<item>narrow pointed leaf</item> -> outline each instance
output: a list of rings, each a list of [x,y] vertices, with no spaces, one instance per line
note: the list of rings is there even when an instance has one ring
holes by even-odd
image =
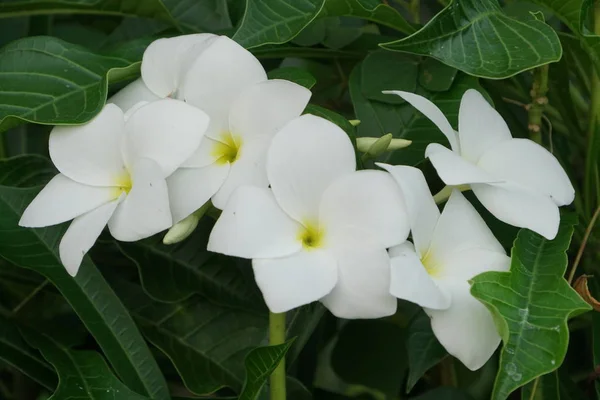
[[[423,28],[407,38],[383,44],[384,49],[406,52],[433,57],[448,65],[475,76],[496,79],[505,78],[540,65],[558,61],[562,54],[562,49],[556,33],[550,26],[532,16],[530,20],[522,21],[509,17],[502,12],[497,0],[454,0],[426,24]]]
[[[39,229],[22,228],[17,225],[22,212],[39,191],[41,187],[27,188],[21,184],[34,182],[37,174],[31,167],[39,157],[26,156],[11,159],[0,162],[0,252],[3,258],[16,265],[31,269],[43,275],[54,284],[70,304],[102,348],[106,356],[118,374],[129,387],[154,399],[168,399],[168,390],[163,376],[147,345],[129,314],[89,257],[85,257],[77,276],[73,279],[61,264],[58,254],[58,244],[65,230],[65,225]],[[45,177],[52,168],[49,162],[44,169],[39,169]],[[5,181],[10,182],[12,186],[4,186]],[[24,177],[22,181],[17,177]]]
[[[566,250],[568,249],[576,220],[573,214],[563,215],[557,238],[550,241],[531,231],[523,229],[519,232],[512,251],[511,272],[487,272],[474,277],[471,293],[488,307],[493,314],[503,342],[499,370],[494,386],[492,400],[504,400],[515,390],[539,376],[555,370],[561,365],[565,356],[569,339],[568,318],[591,309],[569,285],[564,278],[567,262]]]
[[[93,351],[75,351],[66,347],[47,335],[30,330],[23,330],[24,334],[28,342],[40,350],[44,356],[55,368],[59,376],[59,384],[55,392],[48,400],[67,400],[74,399],[107,400],[121,399],[136,400],[148,399],[132,391],[115,377],[101,355]]]
[[[39,36],[22,39],[11,43],[0,49],[0,133],[23,122],[32,122],[51,125],[60,124],[76,124],[86,122],[100,112],[106,100],[108,83],[132,77],[139,73],[139,64],[141,53],[135,54],[136,58],[96,54],[82,47],[68,43],[56,38]]]

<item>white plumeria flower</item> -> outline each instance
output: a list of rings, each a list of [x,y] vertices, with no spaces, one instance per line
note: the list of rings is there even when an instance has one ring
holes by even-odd
[[[400,96],[429,118],[446,136],[451,146],[451,150],[437,143],[428,144],[425,155],[430,159],[443,182],[452,186],[469,184],[479,201],[496,217],[505,223],[535,231],[548,239],[552,239],[556,236],[560,220],[558,207],[570,204],[574,199],[574,189],[567,175],[555,157],[543,147],[528,139],[512,138],[509,128],[498,112],[475,90],[471,89],[466,91],[462,98],[459,113],[458,132],[454,131],[447,119],[435,105],[424,97],[411,93],[396,91],[387,91],[383,92]]]
[[[84,256],[94,243],[107,223],[113,237],[122,241],[135,241],[152,235],[170,227],[172,223],[166,180],[197,148],[209,123],[208,117],[201,110],[176,100],[166,99],[144,104],[140,104],[127,115],[118,107],[113,104],[106,105],[97,117],[86,124],[79,126],[56,126],[50,134],[49,145],[50,157],[60,173],[51,180],[26,209],[18,225],[28,227],[45,227],[74,219],[60,242],[59,251],[61,260],[69,273],[75,277]]]
[[[256,281],[270,310],[279,313],[319,300],[336,316],[346,318],[375,318],[394,314],[397,300],[389,294],[390,274],[390,261],[385,249],[403,242],[408,234],[409,228],[401,191],[390,175],[382,171],[356,171],[355,153],[351,143],[344,131],[330,121],[311,115],[304,115],[288,123],[274,138],[268,152],[266,167],[271,189],[243,185],[233,193],[210,235],[208,249],[218,253],[251,259]]]
[[[407,242],[390,249],[391,263],[391,278],[390,293],[399,298],[410,301],[422,306],[431,319],[433,332],[445,349],[472,370],[478,369],[491,357],[501,340],[489,310],[470,294],[470,279],[484,271],[509,271],[510,259],[483,220],[472,206],[457,189],[453,191],[441,215],[434,201],[421,170],[412,167],[377,164],[391,173],[401,188],[410,220],[413,243]]]

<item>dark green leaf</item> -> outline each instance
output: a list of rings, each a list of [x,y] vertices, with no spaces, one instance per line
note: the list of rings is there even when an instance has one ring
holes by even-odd
[[[23,339],[16,325],[11,321],[4,317],[0,317],[0,358],[7,363],[31,378],[47,389],[52,390],[56,387],[57,381],[56,375],[50,366],[41,358],[39,354],[28,345]]]
[[[406,359],[406,351],[404,343],[406,336],[405,331],[395,324],[381,320],[350,320],[342,329],[339,335],[338,340],[331,357],[332,366],[339,377],[349,384],[357,384],[378,390],[392,397],[398,393],[402,385],[407,366]]]
[[[554,371],[552,372],[541,376],[536,379],[522,388],[521,395],[521,400],[561,400],[558,376],[558,371]]]
[[[313,87],[316,83],[316,80],[309,72],[304,69],[292,67],[283,67],[272,70],[268,72],[268,79],[282,79],[294,82],[309,89]]]
[[[232,27],[226,0],[161,0],[172,16],[175,21],[175,26],[182,28],[183,31],[196,32],[213,32],[227,29]]]
[[[442,63],[432,58],[428,58],[419,64],[419,84],[425,89],[429,91],[444,91],[449,90],[457,74],[457,70]]]
[[[29,343],[39,349],[43,355],[55,368],[59,376],[59,384],[54,394],[48,400],[56,400],[84,399],[97,400],[111,400],[118,399],[143,400],[147,398],[132,391],[115,377],[103,358],[98,353],[91,351],[74,351],[66,347],[45,334],[39,333],[32,330],[23,330],[24,336]]]
[[[396,105],[370,100],[363,95],[364,87],[362,77],[368,75],[369,71],[363,71],[364,64],[359,64],[352,72],[350,78],[350,93],[356,117],[361,121],[357,128],[357,137],[379,137],[388,133],[392,133],[393,137],[412,140],[412,144],[408,147],[397,151],[384,153],[377,161],[399,164],[415,165],[423,161],[425,148],[429,143],[436,142],[445,144],[446,140],[444,136],[434,124],[408,104],[402,104]],[[439,107],[455,128],[457,125],[457,119],[460,100],[463,94],[467,89],[472,88],[482,91],[477,79],[459,73],[449,91],[430,93],[423,90],[419,87],[416,92],[426,97]]]
[[[246,48],[251,48],[267,44],[279,44],[284,43],[292,39],[312,21],[316,18],[323,6],[325,0],[298,0],[291,2],[284,0],[272,0],[268,1],[258,0],[246,0],[246,10],[242,21],[233,38]]]
[[[383,3],[379,0],[327,0],[319,16],[319,17],[334,16],[343,16],[361,18],[392,28],[404,33],[409,34],[413,33],[415,30],[402,16],[399,12],[389,5]]]
[[[496,79],[505,78],[535,67],[559,60],[562,54],[562,49],[556,33],[551,27],[533,17],[527,21],[522,21],[506,16],[501,10],[496,0],[453,0],[448,6],[432,19],[418,32],[404,39],[381,45],[386,49],[406,52],[433,57],[448,65],[472,75]]]
[[[13,42],[0,50],[0,132],[24,122],[34,122],[44,124],[71,124],[84,123],[96,115],[102,108],[106,99],[108,82],[117,81],[133,76],[139,72],[139,59],[128,59],[92,53],[84,48],[50,37],[31,37]]]
[[[256,348],[251,351],[247,356],[245,362],[246,379],[241,393],[238,400],[256,400],[262,388],[271,374],[278,365],[294,342],[294,338],[280,345]]]
[[[470,400],[472,399],[467,393],[456,388],[448,387],[439,387],[416,397],[411,398],[411,400]]]
[[[396,90],[414,92],[417,84],[418,64],[417,60],[413,57],[401,54],[384,51],[377,51],[367,56],[363,62],[361,70],[362,74],[361,80],[362,86],[362,93],[367,99],[392,104],[401,104],[406,102],[398,96],[381,93],[385,90]]]
[[[431,322],[429,317],[422,310],[413,320],[408,329],[408,339],[406,344],[408,355],[409,371],[406,390],[408,394],[414,386],[423,375],[447,355],[446,351],[436,338],[431,328]]]
[[[566,250],[568,249],[576,220],[573,215],[563,215],[557,238],[549,241],[531,231],[523,229],[519,232],[512,251],[511,272],[487,272],[474,277],[471,293],[488,307],[493,314],[503,342],[499,370],[494,387],[493,400],[505,400],[510,393],[539,376],[555,370],[561,365],[565,356],[569,339],[568,318],[591,309],[569,285],[563,277],[567,266]]]
[[[143,338],[123,305],[88,257],[85,258],[77,276],[73,279],[61,264],[58,254],[58,245],[64,231],[65,225],[40,229],[31,229],[18,227],[18,222],[22,212],[39,191],[39,188],[23,188],[22,186],[36,180],[36,170],[31,166],[38,162],[29,157],[20,157],[0,162],[0,253],[2,257],[14,264],[31,269],[42,274],[55,285],[67,300],[92,334],[121,378],[132,388],[138,392],[147,394],[154,399],[168,399],[168,390],[163,377]],[[45,175],[50,165],[40,171]],[[3,182],[9,182],[12,186],[5,186]]]

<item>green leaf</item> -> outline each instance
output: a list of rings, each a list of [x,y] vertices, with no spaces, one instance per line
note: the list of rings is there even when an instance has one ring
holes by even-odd
[[[427,58],[420,64],[419,71],[419,84],[425,89],[429,91],[444,91],[449,90],[453,83],[458,71],[457,70],[442,63],[432,58]]]
[[[319,16],[319,17],[336,16],[343,16],[361,18],[395,29],[406,34],[410,34],[415,31],[414,27],[404,19],[400,13],[388,4],[384,4],[379,0],[327,0]]]
[[[249,353],[245,360],[246,378],[243,389],[238,400],[256,400],[258,397],[262,388],[271,374],[279,364],[295,340],[293,338],[285,343],[279,345],[273,346],[262,347],[254,349]]]
[[[439,387],[416,397],[411,398],[411,400],[472,400],[471,396],[470,396],[465,392],[459,389],[451,387]]]
[[[167,399],[169,395],[165,380],[140,333],[126,309],[90,259],[86,256],[76,277],[72,278],[61,264],[58,254],[58,244],[65,230],[65,225],[39,229],[22,228],[17,225],[23,211],[39,191],[39,188],[23,188],[24,184],[34,181],[38,170],[31,168],[40,158],[29,156],[0,161],[0,253],[3,258],[14,264],[31,269],[43,275],[57,287],[92,334],[119,375],[131,388],[154,399]],[[51,168],[49,163],[40,173],[45,177]],[[3,185],[8,181],[12,186]]]
[[[584,394],[575,382],[574,383],[567,373],[562,369],[541,376],[532,382],[523,387],[521,391],[521,400],[582,400],[590,398]]]
[[[268,72],[268,79],[282,79],[287,80],[293,82],[310,89],[316,84],[316,79],[307,71],[305,69],[293,67],[281,67]]]
[[[298,0],[291,2],[284,0],[246,0],[246,9],[242,22],[232,38],[245,47],[251,48],[267,44],[279,44],[284,43],[294,38],[303,29],[315,19],[323,7],[325,0]]]
[[[50,37],[30,37],[10,43],[0,50],[0,133],[23,122],[32,122],[51,125],[60,124],[75,124],[87,122],[99,112],[105,103],[108,83],[135,76],[139,71],[139,59],[129,59],[92,53],[84,48]]]
[[[356,384],[380,391],[392,397],[396,395],[400,390],[407,367],[405,346],[406,332],[397,325],[383,320],[351,320],[346,323],[340,333],[335,347],[332,352],[331,359],[332,366],[339,377],[349,384]]]
[[[487,272],[474,277],[471,293],[488,307],[494,316],[499,331],[503,341],[499,370],[494,387],[492,400],[505,400],[510,393],[539,376],[555,370],[561,365],[566,354],[569,336],[567,319],[591,309],[569,285],[563,277],[567,266],[566,250],[568,249],[576,220],[573,214],[563,215],[559,231],[555,239],[550,241],[531,231],[524,229],[520,231],[513,247],[510,272]]]
[[[185,32],[214,32],[224,30],[232,27],[226,0],[162,0],[175,22],[173,25],[180,28]],[[122,0],[117,3],[124,3]]]
[[[0,359],[23,373],[47,389],[52,390],[57,386],[57,378],[52,368],[41,358],[39,354],[28,345],[23,339],[17,327],[12,321],[5,317],[0,317]]]
[[[431,320],[422,310],[412,321],[409,327],[407,344],[409,371],[406,390],[407,393],[411,391],[414,386],[423,375],[440,361],[447,355],[446,351],[436,338],[431,328]]]
[[[425,149],[429,143],[435,142],[447,145],[447,140],[434,124],[408,104],[391,104],[368,99],[363,93],[369,92],[369,88],[365,88],[363,77],[369,75],[372,71],[364,69],[366,64],[362,63],[355,67],[350,76],[349,89],[356,117],[361,122],[357,128],[357,137],[380,137],[388,133],[392,133],[393,137],[412,140],[414,142],[408,147],[398,151],[384,153],[377,161],[395,164],[416,165],[424,160]],[[479,85],[477,79],[463,74],[458,74],[450,90],[443,92],[426,92],[421,87],[417,87],[416,93],[426,97],[438,106],[453,126],[457,128],[457,119],[460,101],[463,94],[467,89],[472,88],[483,91]]]
[[[132,391],[115,377],[101,355],[93,351],[73,351],[45,334],[36,332],[32,330],[23,330],[24,336],[29,343],[39,349],[43,355],[55,368],[59,376],[59,384],[56,390],[49,400],[85,399],[96,400],[112,400],[119,398],[134,400],[148,399]]]
[[[367,99],[392,104],[401,104],[406,102],[398,96],[381,93],[385,90],[396,90],[414,92],[417,84],[418,66],[418,61],[413,57],[401,54],[384,51],[378,51],[370,54],[365,58],[362,64],[362,75],[361,79],[362,87],[362,93]]]
[[[433,57],[448,65],[475,76],[496,79],[506,78],[537,66],[557,61],[561,58],[562,50],[557,34],[550,26],[532,17],[529,21],[522,21],[506,16],[501,10],[496,0],[454,0],[420,30],[407,38],[383,44],[385,49],[406,52]]]

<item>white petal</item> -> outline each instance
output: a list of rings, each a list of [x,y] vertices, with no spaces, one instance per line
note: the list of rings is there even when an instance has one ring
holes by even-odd
[[[71,179],[84,184],[99,186],[112,186],[125,171],[120,151],[120,144],[124,134],[124,119],[123,112],[116,106],[108,103],[96,117],[86,124],[77,126],[57,126],[52,130],[49,140],[49,151],[51,159],[59,171]]]
[[[148,88],[158,96],[162,98],[169,96],[177,91],[186,72],[189,63],[187,59],[193,59],[204,50],[206,46],[215,38],[215,35],[203,33],[159,39],[151,43],[145,51],[143,57],[141,68],[142,77]]]
[[[338,279],[337,283],[331,292],[320,301],[337,317],[350,319],[359,318],[379,318],[394,314],[397,307],[397,299],[389,293],[390,281],[390,260],[386,251],[367,234],[356,229],[350,229],[345,232],[344,245],[340,247],[340,239],[336,239],[338,246],[333,249],[338,263]]]
[[[425,97],[412,93],[401,91],[383,91],[384,94],[394,94],[399,96],[405,100],[423,114],[434,123],[447,138],[451,146],[452,150],[458,152],[459,150],[459,145],[456,133],[440,109],[433,103]]]
[[[388,171],[399,185],[403,194],[410,223],[413,241],[420,257],[424,257],[428,250],[440,213],[431,193],[423,174],[419,169],[412,167],[400,165],[396,166],[380,163],[375,163],[380,167]]]
[[[458,132],[460,144],[461,155],[469,161],[476,163],[484,152],[492,148],[502,142],[513,138],[506,123],[500,115],[486,100],[479,92],[473,89],[469,89],[464,94],[461,100],[459,112],[459,128]]]
[[[301,240],[297,237],[301,231],[301,226],[286,215],[277,204],[270,190],[248,186],[242,186],[233,193],[212,231],[208,243],[208,250],[222,254],[245,258],[267,258],[287,256],[296,252],[302,247]]]
[[[167,184],[163,176],[161,167],[151,159],[142,158],[135,163],[132,170],[132,188],[126,197],[118,207],[108,223],[111,234],[116,239],[122,241],[135,241],[148,237],[172,226],[172,221],[169,204]]]
[[[515,182],[539,193],[548,196],[559,206],[567,205],[573,202],[575,194],[573,186],[564,170],[558,161],[548,150],[528,139],[513,139],[498,144],[483,154],[478,164],[481,168],[498,177],[510,182]]]
[[[233,104],[229,116],[229,125],[231,133],[243,137],[258,135],[273,135],[289,121],[301,115],[311,96],[311,91],[290,81],[275,79],[257,83],[245,89]]]
[[[216,147],[220,142],[204,136],[201,141],[199,146],[192,155],[192,156],[185,161],[182,165],[182,167],[195,168],[205,167],[214,163],[221,157],[215,150]]]
[[[174,225],[185,218],[205,204],[219,189],[229,174],[230,167],[227,162],[226,164],[215,164],[200,168],[180,168],[167,178],[167,184],[169,191],[169,200]]]
[[[61,174],[58,174],[48,183],[29,205],[24,212],[18,224],[24,227],[41,227],[55,225],[67,221],[92,210],[118,197],[120,193],[116,188],[91,186],[81,184],[72,180]]]
[[[446,310],[437,310],[425,309],[431,318],[433,332],[439,341],[449,353],[459,359],[469,370],[476,370],[483,366],[493,354],[501,340],[496,328],[491,314],[487,308],[470,294],[470,287],[467,282],[458,280],[453,282],[446,282],[443,287],[451,296],[451,307]]]
[[[70,275],[75,277],[85,255],[94,244],[109,220],[123,196],[118,199],[112,201],[74,219],[62,238],[59,247],[59,253],[61,261]]]
[[[245,139],[238,153],[238,158],[235,162],[231,164],[230,170],[226,180],[212,199],[213,205],[220,210],[224,208],[232,192],[239,187],[243,185],[248,185],[263,188],[268,188],[269,184],[266,172],[266,155],[270,142],[270,137],[262,135]]]
[[[368,232],[372,237],[386,248],[405,242],[410,229],[405,205],[401,191],[391,175],[384,171],[364,170],[342,176],[331,184],[325,191],[320,206],[319,223],[328,235],[337,236],[335,231],[355,227]]]
[[[461,193],[454,189],[439,219],[433,235],[429,250],[428,256],[431,261],[442,266],[446,260],[455,253],[469,249],[478,249],[487,250],[501,254],[505,254],[503,247],[497,240],[485,222],[475,209]]]
[[[471,185],[472,190],[484,207],[500,220],[511,225],[522,228],[527,228],[541,235],[550,240],[554,239],[557,233],[560,220],[558,207],[549,197],[536,193],[516,184],[506,183],[502,184],[475,184]]]
[[[299,251],[287,257],[271,259],[254,259],[252,263],[256,282],[262,293],[269,310],[274,313],[285,312],[320,299],[329,293],[336,283],[337,279],[336,259],[327,251],[323,250]]]
[[[264,69],[258,60],[248,51],[232,40],[224,36],[220,36],[211,43],[191,64],[181,87],[181,98],[189,103],[202,109],[211,117],[211,123],[208,135],[216,139],[218,134],[229,128],[228,119],[230,110],[234,101],[247,87],[267,79]]]
[[[484,272],[491,271],[498,271],[505,272],[510,269],[510,257],[507,256],[504,251],[500,252],[475,248],[452,253],[448,258],[444,260],[443,269],[435,278],[439,281],[446,279],[461,279],[467,281]]]
[[[322,118],[311,115],[303,115],[287,124],[274,138],[267,156],[267,174],[276,199],[282,208],[291,216],[297,220],[304,222],[308,219],[312,223],[317,222],[319,206],[323,192],[335,180],[344,175],[355,171],[356,165],[354,149],[349,138],[343,130],[333,123]]]
[[[123,154],[126,164],[130,168],[139,158],[146,158],[154,160],[163,169],[163,177],[167,177],[191,156],[199,146],[204,133],[208,124],[208,117],[204,112],[183,102],[170,99],[165,99],[149,103],[138,109],[131,115],[126,124],[126,135],[124,145]]]
[[[406,251],[401,254],[391,258],[391,273],[390,294],[398,298],[412,302],[423,307],[427,307],[433,309],[447,309],[450,305],[451,300],[448,294],[443,292],[428,273],[417,255],[414,251]]]
[[[429,158],[432,164],[436,170],[439,176],[446,185],[458,185],[476,183],[502,182],[501,178],[494,177],[476,165],[466,160],[456,153],[441,145],[436,143],[431,143],[426,147],[425,157]]]
[[[149,102],[160,99],[159,97],[149,90],[140,77],[138,79],[129,84],[107,100],[107,103],[114,104],[125,112],[129,111],[132,107],[141,102]]]

